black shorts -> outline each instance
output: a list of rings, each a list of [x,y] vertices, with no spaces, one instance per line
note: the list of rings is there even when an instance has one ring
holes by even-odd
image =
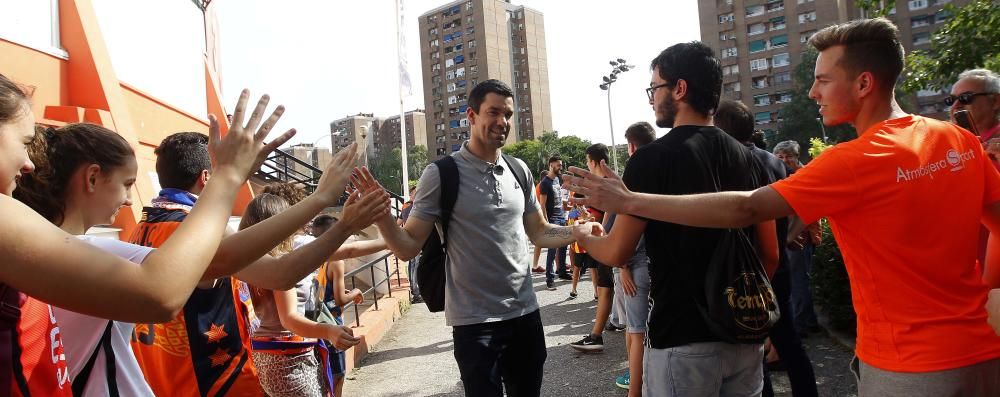
[[[598,265],[596,261],[586,253],[573,253],[573,259],[574,265],[582,270],[585,270],[590,268],[594,268]]]
[[[611,267],[601,264],[592,258],[591,259],[592,263],[594,264],[596,269],[597,279],[596,283],[599,288],[614,288],[613,273]]]

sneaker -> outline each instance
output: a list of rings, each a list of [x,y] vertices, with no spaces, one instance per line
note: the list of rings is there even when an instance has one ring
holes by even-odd
[[[416,295],[411,298],[411,304],[414,304],[423,303],[424,301],[420,295]]]
[[[577,350],[585,352],[600,352],[604,350],[603,338],[599,335],[596,336],[592,335],[587,335],[581,340],[577,342],[569,344],[571,347]]]
[[[578,295],[577,292],[573,291],[571,293],[570,291],[569,298],[571,300],[577,298]]]
[[[623,389],[628,390],[630,386],[630,373],[626,373],[622,375],[617,377],[616,380],[615,384],[619,387]]]
[[[572,281],[572,277],[571,275],[566,273],[561,273],[563,274],[558,274],[558,278],[562,280]]]
[[[553,281],[548,281],[546,282],[547,288],[548,290],[552,291],[557,289],[555,286]]]
[[[613,324],[609,321],[605,328],[606,331],[622,332],[627,328],[623,325],[619,326]]]

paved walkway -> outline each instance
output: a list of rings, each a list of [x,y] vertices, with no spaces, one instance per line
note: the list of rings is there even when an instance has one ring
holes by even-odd
[[[411,307],[359,367],[350,373],[345,384],[344,395],[373,397],[382,396],[463,396],[463,391],[452,351],[451,329],[445,325],[443,313],[430,313],[422,303]],[[581,354],[567,345],[583,337],[592,327],[596,305],[590,280],[585,278],[578,288],[580,295],[576,300],[567,300],[571,287],[567,281],[557,282],[557,291],[546,291],[543,276],[535,275],[533,280],[541,310],[548,352],[542,396],[625,396],[625,391],[614,386],[614,379],[626,370],[624,334],[620,332],[604,332],[605,349],[603,353]],[[813,336],[806,340],[809,354],[813,361],[821,396],[856,396],[856,387],[847,367],[852,354],[823,336]],[[774,375],[777,396],[791,396],[786,376],[780,372]]]

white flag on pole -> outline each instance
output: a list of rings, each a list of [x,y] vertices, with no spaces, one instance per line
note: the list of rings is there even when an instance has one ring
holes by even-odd
[[[407,97],[412,95],[412,89],[410,77],[408,71],[408,63],[406,50],[405,31],[403,4],[403,0],[397,0],[398,8],[397,35],[398,33],[398,54],[399,72],[400,92],[402,97]]]

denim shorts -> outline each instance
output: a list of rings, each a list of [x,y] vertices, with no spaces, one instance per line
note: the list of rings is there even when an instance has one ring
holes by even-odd
[[[629,264],[634,284],[636,288],[636,292],[635,296],[630,296],[624,293],[625,303],[625,323],[628,333],[645,333],[647,329],[647,324],[649,308],[650,279],[649,274],[648,259],[642,262],[630,262]]]

